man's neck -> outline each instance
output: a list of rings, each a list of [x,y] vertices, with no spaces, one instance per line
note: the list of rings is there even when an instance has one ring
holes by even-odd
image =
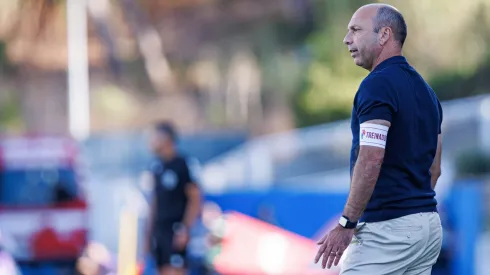
[[[397,49],[395,50],[385,50],[381,52],[381,53],[373,64],[373,66],[370,71],[370,72],[374,70],[379,64],[388,59],[395,56],[402,56],[402,54],[401,49]]]

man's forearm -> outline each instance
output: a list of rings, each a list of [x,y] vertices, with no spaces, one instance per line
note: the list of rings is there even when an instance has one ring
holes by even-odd
[[[345,207],[343,213],[346,216],[352,221],[358,221],[360,218],[371,197],[379,175],[384,155],[384,150],[382,151],[377,148],[367,147],[360,151],[359,154],[358,159],[355,165],[351,185],[348,199]]]
[[[193,199],[189,201],[186,210],[184,217],[183,224],[189,229],[193,226],[200,213],[200,208],[201,204],[200,199],[194,198]]]

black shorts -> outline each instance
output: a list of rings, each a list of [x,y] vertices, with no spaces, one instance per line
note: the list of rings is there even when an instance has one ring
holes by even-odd
[[[186,258],[187,254],[186,249],[182,250],[176,250],[173,244],[174,234],[172,227],[166,227],[164,228],[157,228],[155,233],[153,237],[153,243],[152,256],[153,256],[158,268],[169,266],[179,268],[185,268],[187,264],[187,260]]]

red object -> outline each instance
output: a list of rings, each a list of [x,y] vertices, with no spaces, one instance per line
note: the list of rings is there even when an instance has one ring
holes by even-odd
[[[47,227],[33,234],[31,242],[32,247],[33,259],[37,260],[56,259],[70,259],[79,255],[80,249],[85,244],[76,239],[80,237],[73,234],[69,238],[65,240],[60,238],[60,236],[53,228]]]
[[[71,138],[60,136],[27,135],[20,137],[0,137],[0,171],[21,170],[38,169],[47,165],[74,171],[77,178],[75,182],[78,186],[76,197],[66,202],[34,207],[20,204],[13,206],[0,205],[0,227],[2,235],[9,241],[5,245],[13,244],[13,247],[6,247],[18,260],[55,260],[76,259],[85,247],[87,243],[88,219],[87,220],[88,208],[87,202],[83,195],[82,177],[78,173],[79,169],[78,156],[78,144]],[[15,184],[25,184],[21,179]]]
[[[58,241],[56,232],[51,228],[46,228],[34,234],[31,241],[33,249],[34,258],[38,259],[43,258],[50,258],[57,255],[57,251],[61,249],[59,241]]]
[[[86,208],[74,208],[66,209],[53,207],[48,209],[33,209],[31,208],[0,210],[0,227],[2,230],[2,235],[15,241],[18,246],[14,247],[7,247],[12,253],[14,257],[20,260],[58,260],[75,259],[81,254],[87,243],[87,225]]]
[[[313,261],[317,251],[317,245],[311,240],[277,227],[239,213],[232,212],[226,215],[226,219],[224,227],[225,231],[220,254],[214,259],[213,263],[216,269],[220,274],[231,275],[253,274],[257,275],[276,274],[280,274],[284,275],[288,274],[295,275],[300,274],[309,275],[318,274],[329,275],[338,274],[338,271],[326,270],[320,269],[319,265],[314,265]]]

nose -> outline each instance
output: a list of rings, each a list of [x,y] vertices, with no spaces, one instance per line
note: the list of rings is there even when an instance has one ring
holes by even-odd
[[[343,43],[346,45],[351,45],[353,42],[349,31],[344,38],[343,41]]]

